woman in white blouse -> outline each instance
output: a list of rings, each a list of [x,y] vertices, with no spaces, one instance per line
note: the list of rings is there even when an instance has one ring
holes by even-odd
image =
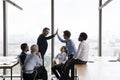
[[[56,65],[52,66],[52,71],[58,79],[60,78],[62,71],[62,69],[61,69],[63,65],[66,61],[67,60],[66,47],[64,46],[62,46],[60,50],[62,52],[58,54],[57,54],[53,62],[54,62],[54,64]]]

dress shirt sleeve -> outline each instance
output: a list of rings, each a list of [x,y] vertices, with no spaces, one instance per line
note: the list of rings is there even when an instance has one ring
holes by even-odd
[[[61,63],[65,64],[65,63],[68,59],[67,55],[66,57],[65,55],[65,60]]]
[[[54,57],[53,61],[56,61],[57,57],[58,59],[58,54]]]
[[[45,36],[46,40],[52,39],[51,38],[55,37],[54,33],[53,35],[46,37]]]
[[[57,54],[55,58],[56,60],[58,58],[59,54]]]
[[[43,63],[42,58],[39,58],[36,54],[36,59],[37,65],[43,66],[41,65],[43,65],[42,61]]]
[[[65,43],[68,41],[64,40],[57,34],[58,39],[62,42]]]
[[[82,46],[81,43],[80,43],[76,54],[74,58],[76,59],[79,58],[80,55],[82,50]]]

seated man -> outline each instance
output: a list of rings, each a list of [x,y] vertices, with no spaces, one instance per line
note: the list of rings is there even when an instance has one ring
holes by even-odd
[[[41,54],[39,53],[38,52],[38,46],[36,45],[32,45],[31,48],[31,54],[28,55],[25,60],[23,68],[24,69],[23,78],[26,80],[34,80],[34,78],[39,77],[40,77],[44,80],[47,80],[48,76],[47,77],[47,72],[43,65],[42,60]]]
[[[86,64],[88,60],[89,46],[88,43],[86,41],[87,40],[87,34],[83,32],[82,33],[81,32],[78,39],[81,43],[79,44],[78,50],[77,50],[77,54],[67,64],[64,65],[66,67],[64,67],[62,75],[61,76],[60,80],[67,80],[67,77],[68,77],[69,71],[72,68],[72,71],[74,71],[74,67],[73,66],[74,66],[74,64]],[[74,80],[74,76],[73,76],[74,74],[72,75],[72,80]],[[74,73],[74,72],[73,73]]]
[[[25,59],[27,55],[28,50],[29,52],[29,48],[27,44],[28,43],[22,43],[21,45],[21,49],[22,51],[20,55],[19,55],[21,62],[22,66],[24,63]]]
[[[66,61],[67,60],[66,47],[64,46],[62,46],[60,50],[62,52],[58,54],[57,54],[54,60],[54,64],[56,65],[52,66],[52,71],[58,79],[60,78],[62,71],[62,69],[61,69],[63,65]],[[59,73],[58,74],[58,72],[59,72]]]

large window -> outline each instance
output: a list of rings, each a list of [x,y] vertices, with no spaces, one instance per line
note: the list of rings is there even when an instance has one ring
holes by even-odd
[[[23,8],[23,11],[20,10],[8,3],[7,4],[7,24],[8,44],[8,56],[15,56],[19,55],[21,51],[20,46],[21,44],[25,42],[29,44],[29,48],[32,44],[36,44],[38,36],[42,33],[42,28],[47,27],[51,28],[51,0],[11,0],[14,2],[19,5]],[[54,17],[55,29],[53,30],[59,29],[59,34],[63,39],[63,31],[65,30],[69,30],[72,34],[71,38],[74,42],[76,46],[76,48],[78,48],[79,40],[78,42],[78,37],[81,32],[86,32],[88,35],[88,41],[90,45],[90,49],[89,56],[98,56],[98,52],[99,48],[98,44],[99,40],[99,20],[99,16],[98,12],[99,0],[54,0]],[[115,56],[119,54],[120,54],[120,33],[119,29],[120,23],[119,24],[120,18],[120,9],[119,11],[120,4],[119,6],[120,2],[119,0],[113,0],[113,1],[102,9],[103,10],[102,21],[102,56]],[[0,56],[3,55],[3,23],[2,0],[0,0],[0,23]],[[51,49],[51,42],[49,39],[48,44],[48,49],[45,56],[45,67],[46,65],[48,72],[51,68],[50,67]],[[60,51],[61,46],[66,44],[61,43],[55,36],[55,55],[59,53]],[[105,1],[103,0],[103,4]]]
[[[0,12],[0,56],[4,55],[3,54],[3,43],[2,45],[3,41],[3,19],[2,21],[3,17],[2,19],[3,14],[2,9],[2,1],[0,0],[1,5],[0,6],[1,7]]]
[[[79,45],[78,38],[78,37],[81,32],[85,32],[87,33],[89,38],[88,37],[88,41],[90,45],[90,54],[88,55],[92,56],[96,55],[97,57],[98,53],[98,32],[99,34],[98,29],[98,0],[55,0],[55,16],[54,14],[55,20],[55,31],[58,27],[59,31],[59,33],[62,38],[63,36],[63,32],[64,30],[68,30],[71,31],[72,36],[71,37],[71,38],[74,42],[76,46],[77,49],[78,47],[78,43]],[[62,43],[57,40],[59,39],[56,39],[55,44],[56,44],[55,47],[55,55],[60,52],[60,47],[66,44],[60,44]]]
[[[2,9],[0,9],[0,56],[4,55],[3,54],[3,43],[2,45],[3,41],[3,24],[2,26],[3,22],[2,18],[3,20],[2,15],[3,17]],[[2,74],[2,70],[0,70],[0,74]],[[0,0],[0,3],[2,4],[2,0]],[[1,6],[0,4],[0,8],[2,8],[2,5]]]
[[[25,42],[29,44],[29,48],[32,44],[36,44],[37,43],[37,39],[39,35],[40,34],[42,33],[42,29],[45,27],[47,27],[51,28],[51,20],[50,22],[51,18],[51,1],[49,0],[10,0],[14,2],[23,8],[23,10],[22,11],[18,9],[12,5],[8,3],[7,4],[7,26],[8,30],[7,28],[8,38],[8,54],[6,55],[10,56],[14,56],[13,55],[15,56],[19,55],[21,51],[20,46],[21,44]],[[48,51],[46,53],[45,58],[46,56],[45,62],[48,61],[47,64],[44,65],[46,66],[48,71],[50,70],[50,49],[48,49]],[[1,10],[0,12],[2,13]],[[2,32],[1,30],[0,33]],[[0,40],[1,42],[1,37]],[[50,42],[49,40],[48,42]],[[0,46],[1,48],[1,44]],[[1,53],[1,49],[0,51]],[[18,71],[17,69],[16,71]],[[8,73],[9,75],[9,72]]]
[[[23,9],[23,11],[19,10],[13,6],[9,4],[8,5],[8,13],[7,11],[8,21],[7,19],[8,23],[8,53],[9,51],[8,55],[18,55],[20,52],[20,44],[24,42],[26,42],[30,45],[32,44],[36,44],[37,38],[39,35],[40,34],[42,33],[42,29],[47,26],[48,27],[50,27],[50,12],[51,14],[50,9],[51,9],[50,7],[51,5],[49,0],[27,0],[23,1],[19,0],[15,0],[13,1],[20,5]]]
[[[103,25],[102,32],[103,30],[102,37],[102,55],[105,56],[118,56],[116,55],[120,54],[120,32],[119,30],[120,24],[119,20],[120,22],[120,9],[119,11],[120,5],[119,6],[120,2],[119,0],[113,0],[113,1],[108,4],[108,5],[103,8]]]

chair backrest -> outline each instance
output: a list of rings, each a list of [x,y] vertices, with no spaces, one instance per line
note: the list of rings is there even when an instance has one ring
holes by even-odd
[[[21,55],[16,56],[18,57],[18,61],[20,64],[20,66],[23,66],[20,56]]]
[[[18,61],[20,65],[20,70],[21,68],[20,72],[21,70],[21,80],[22,80],[23,76],[23,65],[21,61],[20,55],[16,56],[18,57]]]
[[[22,80],[23,77],[24,80],[24,77],[22,76],[26,75],[24,74],[25,72],[23,68],[24,63],[23,65],[21,58],[20,59],[20,55],[18,55],[18,61],[20,64],[21,70],[21,80]],[[37,71],[36,70],[32,70],[34,73],[35,71],[34,80],[35,80],[37,75]],[[32,71],[30,70],[26,72]]]

